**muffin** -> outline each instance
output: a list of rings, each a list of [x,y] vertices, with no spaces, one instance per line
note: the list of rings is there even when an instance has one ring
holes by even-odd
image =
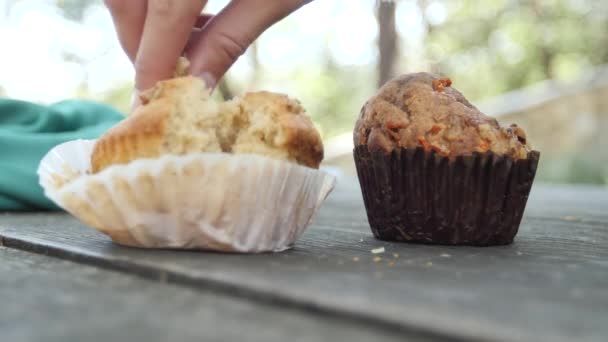
[[[219,102],[212,99],[202,80],[194,77],[180,77],[160,83],[140,96],[142,104],[125,120],[105,133],[98,141],[91,157],[92,172],[98,172],[111,165],[127,163],[140,158],[157,158],[165,154],[181,155],[200,152],[223,152],[237,154],[257,154],[280,160],[288,160],[317,170],[323,158],[323,148],[321,137],[299,102],[284,95],[264,91],[247,93],[243,97],[225,102]]]
[[[48,197],[88,225],[107,235],[116,243],[127,246],[149,248],[196,249],[249,253],[271,251],[278,252],[291,247],[309,224],[325,199],[334,187],[336,179],[318,168],[323,158],[323,145],[319,134],[299,102],[285,95],[263,91],[250,93],[226,102],[215,101],[201,79],[187,76],[180,76],[160,83],[142,94],[140,106],[130,115],[95,141],[73,141],[57,146],[44,157],[39,166],[40,181]]]
[[[453,245],[501,245],[511,243],[517,233],[535,175],[540,153],[532,150],[523,129],[514,124],[507,127],[500,126],[496,119],[484,115],[453,87],[450,79],[429,73],[414,73],[400,76],[386,83],[362,108],[354,130],[354,156],[369,223],[375,237],[384,240]]]

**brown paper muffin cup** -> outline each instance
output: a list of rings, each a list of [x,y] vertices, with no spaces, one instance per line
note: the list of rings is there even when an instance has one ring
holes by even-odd
[[[531,152],[526,160],[519,160],[490,153],[476,153],[470,156],[462,156],[452,159],[421,148],[397,149],[390,153],[369,152],[366,145],[355,147],[354,157],[370,226],[375,238],[386,240],[433,244],[486,246],[510,244],[517,233],[536,172],[540,154],[536,151]]]

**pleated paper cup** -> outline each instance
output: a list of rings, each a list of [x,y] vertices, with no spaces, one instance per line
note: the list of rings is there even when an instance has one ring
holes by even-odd
[[[38,171],[40,182],[47,196],[84,223],[106,234],[116,243],[129,246],[151,248],[200,249],[233,252],[249,252],[282,251],[291,247],[306,228],[335,184],[335,178],[323,171],[257,155],[235,155],[224,153],[200,153],[182,156],[167,155],[157,159],[140,159],[124,165],[115,165],[95,174],[90,174],[90,158],[95,140],[75,140],[56,146],[41,161]]]
[[[511,244],[517,233],[535,176],[540,155],[538,151],[529,152],[528,158],[519,160],[489,152],[456,157],[452,159],[421,148],[400,148],[388,153],[378,151],[370,152],[365,145],[355,147],[354,156],[369,223],[375,237],[382,240],[432,244],[489,246]]]

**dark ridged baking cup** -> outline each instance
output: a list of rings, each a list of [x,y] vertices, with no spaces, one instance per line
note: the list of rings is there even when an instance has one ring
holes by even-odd
[[[397,149],[390,153],[368,151],[367,146],[357,146],[353,152],[368,218],[374,236],[379,239],[434,244],[487,246],[510,244],[517,233],[536,172],[540,153],[535,151],[530,153],[525,161],[489,153],[476,153],[470,156],[462,156],[451,159],[421,148],[409,149]]]

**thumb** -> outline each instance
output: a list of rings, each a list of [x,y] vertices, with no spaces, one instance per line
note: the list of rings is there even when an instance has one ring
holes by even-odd
[[[208,86],[214,87],[217,82],[237,59],[243,54],[251,43],[269,27],[285,17],[311,0],[288,0],[280,1],[254,0],[234,0],[208,22],[193,42],[190,43],[186,50],[186,55],[190,61],[190,73],[204,79]]]

